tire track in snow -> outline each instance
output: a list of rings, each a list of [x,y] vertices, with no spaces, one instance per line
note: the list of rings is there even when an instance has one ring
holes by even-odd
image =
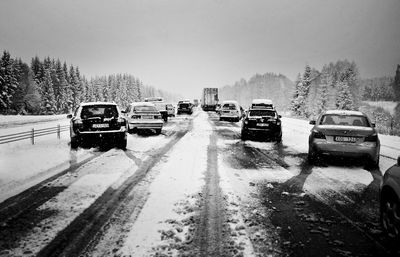
[[[37,256],[78,256],[83,253],[88,245],[100,235],[102,229],[120,206],[124,203],[124,199],[126,199],[133,188],[144,179],[146,175],[161,159],[165,155],[191,128],[191,120],[190,126],[183,131],[177,132],[171,140],[165,146],[160,149],[155,151],[153,155],[146,159],[134,174],[130,177],[117,189],[109,188],[88,208],[61,232],[44,248],[39,252]]]

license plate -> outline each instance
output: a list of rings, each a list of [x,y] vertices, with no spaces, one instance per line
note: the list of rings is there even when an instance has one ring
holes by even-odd
[[[110,125],[106,123],[104,124],[93,124],[92,127],[95,128],[108,128],[109,126]]]
[[[145,119],[154,119],[154,116],[150,115],[143,115],[142,118]]]
[[[340,142],[349,142],[353,143],[356,142],[357,139],[354,137],[350,137],[336,136],[335,139],[335,141]]]
[[[267,123],[257,123],[257,126],[263,127],[267,127],[270,125]]]

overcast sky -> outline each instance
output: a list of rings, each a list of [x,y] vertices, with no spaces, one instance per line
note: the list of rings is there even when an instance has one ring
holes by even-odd
[[[279,0],[275,1],[229,0],[168,0],[162,1],[140,0],[80,0],[66,1],[44,0],[0,0],[0,50],[9,50],[14,57],[20,57],[29,64],[32,56],[59,58],[80,67],[81,72],[88,77],[116,73],[130,73],[140,78],[144,83],[163,89],[177,92],[188,97],[199,97],[202,87],[209,86],[218,87],[233,83],[241,78],[247,79],[256,73],[274,72],[283,74],[294,80],[307,64],[318,69],[324,64],[346,58],[357,63],[362,77],[371,77],[395,74],[396,65],[400,63],[400,0]]]

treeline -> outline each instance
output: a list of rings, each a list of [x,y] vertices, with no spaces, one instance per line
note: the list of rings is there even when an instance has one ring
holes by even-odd
[[[88,79],[80,72],[79,68],[54,59],[48,57],[41,60],[37,57],[33,57],[30,65],[25,63],[20,59],[13,59],[8,51],[4,51],[0,60],[0,114],[57,114],[68,113],[74,110],[81,102],[94,101],[114,101],[124,109],[129,103],[142,100],[146,97],[153,96],[160,96],[164,97],[169,101],[176,100],[177,97],[164,91],[156,89],[150,86],[145,86],[140,79],[128,74],[118,74],[105,76],[101,76]]]
[[[369,79],[365,79],[361,80],[361,86],[363,89],[363,100],[380,101],[395,101],[400,102],[400,64],[397,67],[396,73],[394,77],[386,77],[388,76],[382,77]]]
[[[220,101],[227,100],[236,100],[245,108],[251,104],[252,99],[262,98],[271,99],[274,103],[278,110],[284,110],[288,108],[291,100],[287,96],[288,92],[292,92],[294,87],[293,82],[285,76],[281,74],[266,73],[264,74],[256,74],[248,80],[242,79],[234,83],[234,85],[229,86],[225,86],[219,89],[219,95]]]
[[[346,60],[340,60],[335,63],[331,63],[324,65],[321,71],[306,65],[303,74],[299,74],[295,83],[295,90],[291,102],[291,110],[294,115],[302,117],[314,117],[323,111],[329,109],[357,110],[359,106],[361,98],[360,99],[359,73],[355,62],[350,62]]]

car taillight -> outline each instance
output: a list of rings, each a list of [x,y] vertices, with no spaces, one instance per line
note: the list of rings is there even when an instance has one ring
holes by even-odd
[[[161,115],[156,115],[155,114],[154,119],[161,119]]]
[[[372,135],[365,137],[364,141],[367,142],[377,142],[378,140],[378,135],[376,134],[372,134]]]
[[[79,118],[75,119],[73,122],[74,126],[81,127],[83,126],[83,123],[81,119]]]
[[[126,124],[126,122],[124,118],[120,117],[118,117],[117,123],[121,126],[125,126]]]
[[[277,126],[280,126],[281,124],[280,120],[279,122],[278,120],[276,123]]]
[[[312,130],[312,131],[314,138],[319,139],[326,139],[325,135],[321,132],[317,130],[313,129],[315,130]]]
[[[248,124],[248,120],[246,118],[244,121],[244,124]]]

